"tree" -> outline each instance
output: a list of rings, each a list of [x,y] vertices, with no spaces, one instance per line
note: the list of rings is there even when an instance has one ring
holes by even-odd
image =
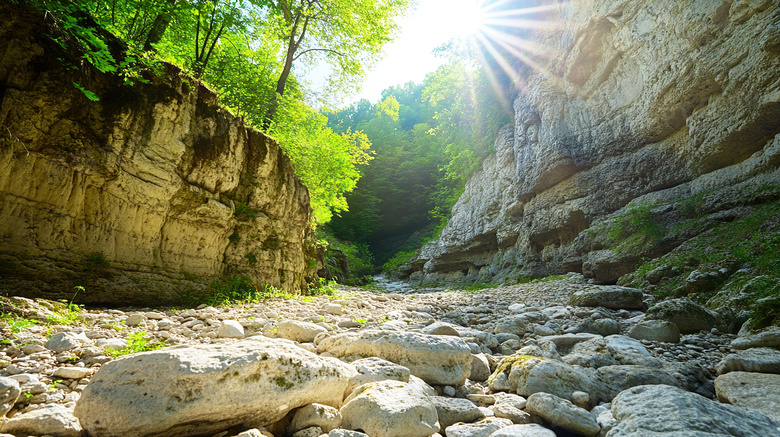
[[[343,79],[362,75],[365,63],[373,61],[380,52],[384,44],[390,41],[397,28],[394,18],[404,12],[408,6],[410,0],[276,0],[274,4],[275,12],[272,16],[276,25],[279,38],[285,42],[285,51],[282,61],[282,68],[276,86],[276,93],[283,97],[294,62],[306,54],[316,59],[318,54],[335,68],[336,76]],[[278,107],[274,104],[267,112],[265,126],[269,125]]]

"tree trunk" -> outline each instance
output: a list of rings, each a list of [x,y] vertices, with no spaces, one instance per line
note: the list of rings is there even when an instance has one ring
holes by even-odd
[[[149,51],[154,50],[153,44],[158,43],[162,38],[164,33],[167,29],[169,22],[167,14],[159,14],[156,18],[146,39],[143,49],[145,51]],[[175,5],[177,0],[168,0],[172,8]]]

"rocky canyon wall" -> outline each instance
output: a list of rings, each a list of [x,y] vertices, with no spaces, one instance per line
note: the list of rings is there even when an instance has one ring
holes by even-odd
[[[244,125],[242,120],[219,107],[215,93],[168,64],[161,76],[146,74],[149,84],[123,85],[122,77],[101,73],[82,61],[78,52],[64,50],[49,37],[57,32],[43,14],[3,2],[0,9],[0,105],[0,288],[18,295],[70,299],[76,286],[86,287],[76,298],[81,303],[163,305],[203,295],[210,283],[233,277],[249,277],[258,285],[267,284],[291,291],[303,288],[313,255],[305,253],[310,218],[309,193],[296,177],[291,163],[275,141]],[[74,82],[96,94],[101,100],[95,103],[74,86]]]
[[[672,225],[690,218],[690,199],[697,199],[696,213],[705,220],[732,220],[739,217],[737,206],[777,199],[780,185],[780,7],[773,0],[699,0],[680,2],[645,0],[579,0],[559,3],[551,21],[555,30],[535,32],[535,42],[548,57],[535,56],[538,65],[519,64],[524,79],[514,100],[514,125],[501,131],[495,143],[495,155],[487,159],[466,186],[465,192],[452,210],[452,218],[438,240],[428,244],[408,266],[404,274],[424,283],[470,280],[496,280],[579,272],[602,283],[613,283],[643,259],[662,255],[707,226],[629,245],[616,239],[618,222],[641,212],[650,222]]]

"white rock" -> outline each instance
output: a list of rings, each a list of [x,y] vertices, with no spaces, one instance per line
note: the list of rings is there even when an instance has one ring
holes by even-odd
[[[313,342],[315,338],[319,334],[327,332],[327,329],[310,322],[303,322],[291,320],[286,320],[279,323],[277,333],[278,337],[303,343],[306,342]]]
[[[47,349],[54,351],[55,353],[59,353],[67,351],[86,345],[92,345],[92,341],[86,337],[84,333],[60,332],[51,336],[45,345]]]
[[[294,433],[309,427],[315,426],[321,428],[321,432],[327,433],[341,425],[342,419],[340,412],[335,408],[325,405],[315,403],[299,408],[294,414],[291,423],[288,428],[288,432]]]
[[[21,393],[19,382],[14,379],[6,377],[0,377],[0,417],[2,417],[13,407]]]
[[[318,345],[319,352],[328,352],[339,357],[379,357],[409,368],[412,374],[421,378],[430,384],[451,385],[462,385],[470,374],[471,360],[470,350],[464,341],[459,338],[448,336],[435,336],[410,332],[374,330],[365,330],[358,332],[340,334],[323,339]]]
[[[490,437],[556,437],[556,433],[538,424],[524,424],[520,425],[512,425],[499,430],[490,435]]]
[[[224,320],[218,329],[217,336],[221,338],[235,338],[242,339],[245,335],[243,327],[238,321],[232,320]]]
[[[335,303],[331,303],[323,305],[322,310],[323,311],[329,314],[334,315],[340,315],[344,314],[343,308],[342,305]]]
[[[354,366],[358,373],[351,381],[346,394],[347,396],[357,387],[370,382],[386,380],[395,380],[405,382],[409,382],[410,370],[405,367],[380,358],[372,357],[354,361],[350,364]]]
[[[309,353],[287,341],[258,336],[231,344],[176,346],[133,355],[106,363],[91,379],[76,406],[75,413],[86,430],[95,436],[144,436],[164,433],[169,436],[183,436],[218,432],[250,420],[258,424],[273,424],[294,408],[315,403],[340,407],[349,379],[357,373],[352,366],[331,358],[325,358]]]
[[[53,376],[57,378],[70,379],[80,379],[88,377],[92,374],[92,369],[85,368],[81,367],[59,367],[54,371]]]
[[[451,425],[445,429],[445,435],[448,437],[486,437],[503,428],[513,425],[512,421],[508,419],[490,417],[475,423],[461,424],[462,423]]]
[[[465,399],[451,398],[439,396],[433,396],[429,398],[436,408],[438,416],[438,420],[441,428],[444,429],[458,422],[473,422],[485,418],[484,413],[475,404],[470,401]]]
[[[720,401],[745,408],[749,408],[761,411],[776,421],[780,424],[780,375],[759,373],[743,372],[735,371],[717,377],[714,383],[717,396]]]
[[[478,381],[480,382],[485,381],[489,378],[491,373],[489,363],[484,353],[472,354],[471,369],[469,379],[473,381]]]
[[[127,326],[138,326],[144,323],[146,319],[144,315],[139,313],[135,313],[128,316],[124,321]]]
[[[383,381],[364,385],[355,390],[346,400],[340,411],[343,418],[342,427],[353,430],[362,430],[372,437],[392,437],[401,435],[411,437],[427,437],[439,431],[436,408],[423,391],[413,385],[398,381]]]
[[[71,411],[60,405],[50,404],[34,410],[30,412],[15,416],[3,424],[0,432],[8,433],[16,435],[50,435],[60,437],[80,437],[82,434],[82,429],[77,418],[73,415]]]

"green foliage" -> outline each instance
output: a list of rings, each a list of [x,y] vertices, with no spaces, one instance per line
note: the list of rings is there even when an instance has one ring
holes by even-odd
[[[91,273],[100,275],[105,274],[110,267],[110,263],[104,254],[100,252],[93,252],[88,255],[85,264],[85,270]]]
[[[417,253],[414,249],[409,251],[400,251],[396,253],[386,262],[382,266],[382,270],[387,273],[392,272],[411,260],[411,258]]]
[[[630,205],[625,212],[612,219],[612,225],[609,230],[608,237],[616,244],[615,248],[619,251],[640,251],[645,247],[649,245],[656,244],[663,240],[667,232],[667,228],[654,217],[652,211],[658,206],[649,202],[644,202]]]
[[[2,320],[7,324],[7,328],[13,333],[19,333],[30,327],[35,325],[37,323],[33,320],[17,318],[9,314],[2,314]]]
[[[338,292],[336,289],[337,283],[334,281],[328,281],[323,278],[318,278],[316,284],[310,284],[308,289],[305,294],[308,296],[326,295],[327,296],[335,296]]]
[[[93,92],[84,88],[77,83],[73,82],[74,87],[79,90],[90,100],[94,102],[96,102],[100,100],[100,98]]]
[[[115,357],[135,353],[151,351],[160,349],[166,345],[164,341],[160,342],[151,342],[149,338],[147,338],[144,331],[128,334],[127,344],[124,348],[117,350],[106,349],[105,354]]]
[[[237,202],[235,205],[235,209],[234,214],[237,220],[244,221],[248,221],[256,219],[257,215],[257,212],[250,209],[248,207],[245,203]]]
[[[319,244],[325,249],[325,263],[331,277],[347,285],[363,285],[373,281],[372,275],[375,273],[376,268],[373,263],[373,256],[367,245],[339,240],[326,231],[318,230],[317,236],[319,240]],[[342,270],[341,263],[341,259],[345,259],[348,267],[348,271]]]
[[[283,291],[269,285],[259,286],[255,284],[251,278],[244,276],[237,276],[214,282],[211,285],[209,295],[201,302],[208,305],[217,306],[241,303],[257,303],[267,299],[276,298],[294,298],[294,295]],[[200,303],[201,298],[191,298],[194,304]]]

